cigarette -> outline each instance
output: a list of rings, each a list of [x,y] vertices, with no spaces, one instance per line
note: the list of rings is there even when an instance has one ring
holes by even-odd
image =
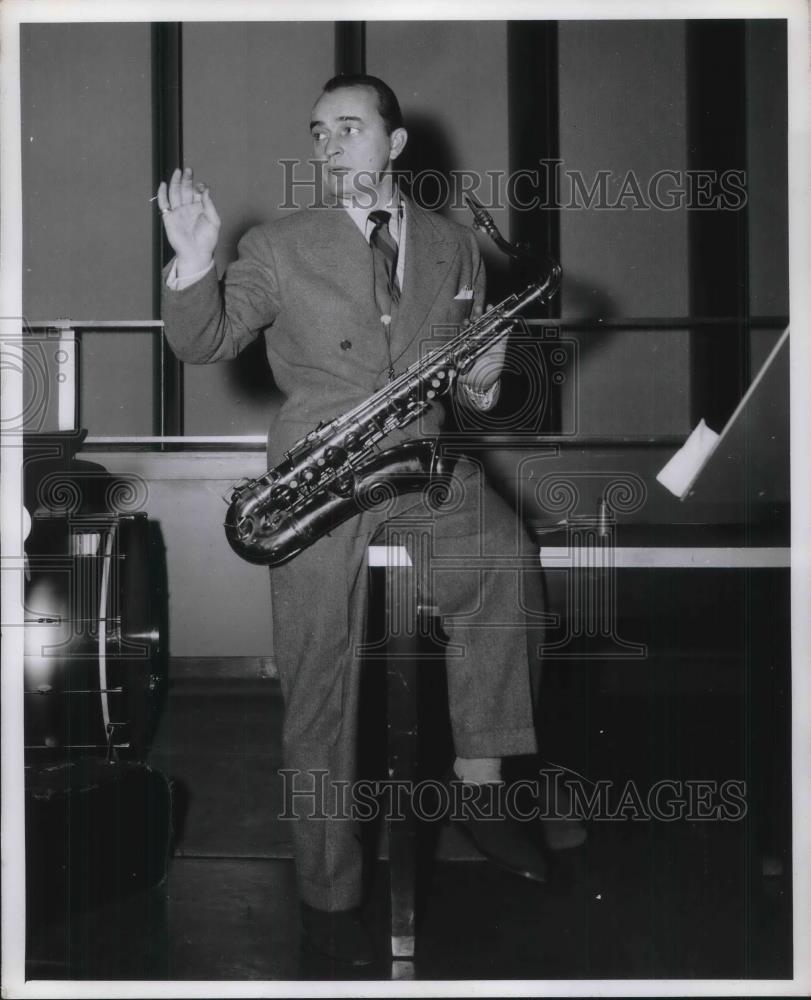
[[[149,202],[152,202],[157,200],[158,196],[157,195],[149,199]]]

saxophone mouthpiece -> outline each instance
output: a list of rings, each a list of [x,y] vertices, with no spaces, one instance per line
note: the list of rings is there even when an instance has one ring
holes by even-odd
[[[474,227],[478,229],[483,229],[489,231],[489,227],[493,227],[494,225],[492,218],[479,201],[471,194],[465,194],[464,198],[474,217]]]

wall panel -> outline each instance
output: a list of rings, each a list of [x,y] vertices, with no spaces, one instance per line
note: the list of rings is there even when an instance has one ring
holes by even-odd
[[[591,184],[599,171],[610,171],[609,204],[619,196],[623,179],[633,170],[645,193],[649,179],[660,169],[686,170],[686,104],[683,24],[679,22],[564,22],[559,27],[560,73],[560,146],[564,169],[578,171]],[[687,211],[591,208],[565,208],[561,225],[562,254],[568,278],[564,293],[565,316],[679,316],[687,314]]]
[[[130,24],[34,24],[21,26],[21,85],[24,253],[23,299],[27,320],[140,320],[153,318],[152,221],[156,208],[150,202],[152,142],[151,135],[150,25]],[[152,343],[149,335],[96,334],[84,336],[81,346],[82,419],[90,434],[149,434],[152,430]],[[53,412],[39,429],[55,429],[57,415]],[[52,390],[56,388],[55,371],[51,373]]]
[[[688,315],[687,213],[684,207],[670,211],[655,208],[607,207],[617,203],[629,173],[637,180],[646,203],[649,185],[658,170],[686,170],[686,76],[683,23],[675,21],[661,22],[562,21],[559,26],[560,152],[563,172],[576,172],[590,189],[602,171],[609,171],[603,206],[572,197],[573,186],[565,180],[561,186],[561,256],[565,275],[562,293],[563,317],[572,318],[676,317]],[[598,331],[580,336],[579,400],[580,428],[583,433],[645,435],[689,432],[689,344],[685,335],[651,330],[641,333]]]
[[[263,22],[243,23],[186,23],[183,28],[184,156],[199,178],[208,183],[223,224],[216,260],[220,273],[236,255],[236,243],[249,227],[285,214],[285,174],[279,160],[300,158],[305,182],[313,173],[306,161],[312,154],[309,132],[309,113],[323,83],[332,75],[334,52],[333,23]],[[236,361],[210,366],[185,366],[187,435],[260,433],[266,430],[272,409],[277,402],[261,344],[255,344]],[[310,200],[311,190],[303,185],[297,196]]]
[[[152,420],[154,390],[153,381],[153,351],[156,334],[149,332],[86,332],[81,335],[80,354],[80,404],[81,424],[91,436],[110,436],[149,435],[153,433]]]
[[[31,24],[22,26],[21,55],[24,258],[23,304],[29,321],[65,317],[83,320],[152,319],[152,249],[151,128],[150,28],[149,24]]]
[[[754,316],[789,315],[788,295],[787,100],[786,22],[776,20],[751,22],[747,27],[748,170],[749,214],[749,276],[750,310]]]

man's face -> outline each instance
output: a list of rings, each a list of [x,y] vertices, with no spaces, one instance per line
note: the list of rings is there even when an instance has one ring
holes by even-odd
[[[312,112],[311,133],[313,140],[315,158],[321,161],[325,188],[342,201],[354,198],[361,207],[373,207],[381,190],[386,190],[387,180],[393,161],[399,154],[405,144],[406,134],[404,129],[395,129],[389,136],[378,109],[376,93],[370,87],[360,86],[343,88],[321,95]]]

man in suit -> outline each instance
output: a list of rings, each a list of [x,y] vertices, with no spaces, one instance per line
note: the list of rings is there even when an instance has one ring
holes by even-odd
[[[268,437],[269,462],[275,466],[289,447],[317,425],[362,402],[420,356],[420,344],[437,327],[461,324],[482,312],[485,274],[473,232],[419,207],[399,190],[392,170],[408,139],[396,97],[382,81],[369,76],[337,77],[326,84],[312,111],[311,132],[327,202],[250,230],[239,243],[239,257],[218,283],[212,258],[221,224],[207,186],[195,183],[189,167],[159,187],[158,202],[176,258],[165,270],[163,309],[166,336],[179,359],[203,364],[233,357],[264,331],[268,360],[285,401]],[[449,640],[463,653],[448,659],[449,701],[456,755],[452,779],[483,801],[500,782],[502,758],[535,752],[524,601],[519,572],[503,568],[505,555],[532,561],[532,547],[508,506],[485,484],[477,464],[460,458],[455,475],[459,500],[439,515],[413,496],[400,497],[386,510],[367,510],[271,573],[274,644],[285,702],[284,765],[302,776],[298,790],[320,788],[315,772],[326,771],[330,782],[351,781],[355,775],[359,661],[367,605],[365,555],[370,539],[386,520],[416,512],[430,523],[435,553],[471,557],[471,570],[435,573],[430,582]],[[362,856],[353,826],[344,819],[307,820],[313,800],[293,795],[295,859],[305,927],[314,946],[336,958],[358,964],[372,960],[370,946],[358,913]],[[540,882],[547,877],[543,855],[523,836],[518,824],[484,822],[467,819],[467,829],[483,852],[507,870]],[[460,405],[486,410],[497,400],[503,352],[499,346],[482,356],[454,387]],[[437,404],[416,423],[389,436],[381,446],[440,433],[445,411]],[[481,568],[487,556],[502,558],[501,568]]]

